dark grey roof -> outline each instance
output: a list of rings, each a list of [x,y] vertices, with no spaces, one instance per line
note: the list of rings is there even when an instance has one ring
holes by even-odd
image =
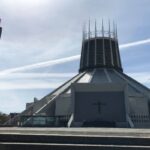
[[[150,89],[146,87],[140,83],[131,78],[123,73],[114,69],[95,69],[93,70],[87,71],[79,74],[74,77],[70,80],[55,90],[51,93],[40,100],[39,102],[40,104],[40,101],[46,102],[41,105],[40,109],[37,109],[34,113],[38,114],[39,113],[43,112],[43,109],[44,111],[47,106],[48,108],[50,104],[53,100],[54,102],[56,98],[63,94],[71,94],[71,84],[74,83],[83,83],[98,84],[102,84],[106,83],[110,84],[113,83],[120,84],[118,83],[125,84],[128,86],[128,96],[143,96],[148,98],[146,99],[150,99]]]

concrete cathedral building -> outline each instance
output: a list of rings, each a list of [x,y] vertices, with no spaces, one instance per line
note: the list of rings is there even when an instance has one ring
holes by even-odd
[[[141,128],[150,128],[150,89],[141,84],[125,74],[122,67],[118,43],[117,30],[116,25],[113,25],[113,29],[111,29],[110,24],[108,29],[106,32],[102,21],[102,26],[100,30],[97,27],[96,21],[95,23],[95,28],[92,32],[89,21],[88,31],[84,28],[83,32],[83,36],[81,54],[79,73],[74,77],[68,81],[40,100],[34,99],[34,103],[27,103],[26,108],[20,115],[10,121],[19,120],[19,126],[36,126],[59,127],[118,127]]]

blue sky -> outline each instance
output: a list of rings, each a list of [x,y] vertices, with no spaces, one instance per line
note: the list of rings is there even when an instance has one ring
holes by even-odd
[[[150,23],[149,19],[150,9],[150,0],[79,0],[4,0],[0,0],[0,16],[2,19],[3,34],[0,43],[0,111],[7,113],[12,112],[21,112],[25,107],[25,103],[33,101],[33,97],[37,97],[39,99],[47,94],[65,81],[66,81],[78,72],[79,64],[79,59],[70,60],[66,62],[57,63],[57,64],[50,62],[46,65],[38,68],[14,71],[9,71],[24,66],[30,66],[30,65],[73,56],[79,55],[81,51],[82,27],[84,22],[90,18],[92,23],[96,19],[100,27],[102,17],[107,25],[108,19],[113,20],[117,23],[118,27],[119,45],[126,44],[128,46],[120,50],[124,72],[130,75],[148,87],[150,87],[150,60],[149,62],[150,54]],[[130,46],[127,44],[134,42],[143,40],[148,42],[141,44]],[[7,74],[1,74],[5,72]]]

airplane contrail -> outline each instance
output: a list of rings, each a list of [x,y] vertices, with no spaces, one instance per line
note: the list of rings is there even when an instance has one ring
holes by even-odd
[[[119,48],[122,49],[134,46],[142,45],[145,44],[150,43],[150,39],[146,39],[144,40],[138,41],[130,43],[120,45]]]
[[[15,73],[15,72],[28,70],[40,68],[54,65],[68,62],[75,60],[78,60],[80,57],[80,55],[74,55],[76,56],[67,57],[53,60],[42,62],[33,64],[20,67],[19,67],[8,69],[5,70],[0,72],[0,75],[3,75],[11,73]]]
[[[51,66],[58,64],[69,62],[76,60],[78,60],[80,57],[80,55],[74,55],[76,56],[72,56],[58,59],[47,61],[33,64],[19,67],[8,69],[1,71],[0,72],[0,76],[2,73],[2,75],[6,74],[13,73],[20,71],[23,71],[35,69],[44,67]],[[122,44],[118,47],[121,49],[123,49],[131,47],[140,45],[150,43],[150,39],[145,39],[147,40],[142,40],[138,41],[125,44]]]

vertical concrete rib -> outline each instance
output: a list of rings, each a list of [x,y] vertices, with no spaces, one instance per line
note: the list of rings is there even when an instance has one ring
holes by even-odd
[[[117,41],[116,44],[116,49],[117,57],[118,67],[120,67],[120,61],[119,50],[118,43],[117,30],[117,26],[116,24],[115,29],[116,41]]]
[[[2,31],[2,27],[0,26],[0,37],[1,39]],[[1,25],[1,17],[0,19],[0,23]]]
[[[102,22],[102,36],[103,44],[102,42],[103,48],[103,65],[105,65],[106,64],[105,59],[105,47],[104,36],[104,32],[103,19]]]
[[[115,50],[117,62],[117,67],[120,67],[119,60],[118,50],[117,45],[117,39],[116,30],[114,22],[113,23],[114,32],[113,30],[114,34],[115,39],[114,37],[115,41]]]
[[[90,26],[90,21],[89,19],[89,24],[88,37],[88,43],[87,56],[87,67],[89,67],[89,62],[90,54],[89,56],[90,44],[90,33],[91,35]]]
[[[95,65],[97,65],[97,28],[96,19],[95,22]]]
[[[117,47],[118,59],[120,68],[122,68],[122,66],[120,56],[119,50],[118,39],[117,28],[117,24],[116,27],[116,33],[117,43]]]
[[[110,19],[109,21],[109,37],[110,47],[111,59],[111,65],[114,66],[114,62],[113,57],[112,47],[111,34],[110,23]]]
[[[84,48],[85,34],[85,24],[83,27],[83,32],[82,45],[81,58],[80,64],[80,68],[83,68],[84,66],[84,58],[85,52]]]
[[[115,41],[115,45],[116,55],[117,62],[117,66],[120,67],[119,58],[117,45],[117,41]]]

